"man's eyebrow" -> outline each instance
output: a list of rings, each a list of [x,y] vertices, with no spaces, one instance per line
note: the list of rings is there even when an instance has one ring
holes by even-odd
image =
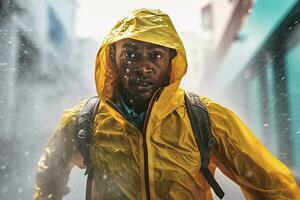
[[[127,43],[123,44],[122,48],[125,49],[138,50],[138,47],[135,45],[130,43]]]
[[[147,45],[146,49],[149,50],[158,48],[161,49],[166,49],[166,47],[155,44],[150,44],[148,45]]]

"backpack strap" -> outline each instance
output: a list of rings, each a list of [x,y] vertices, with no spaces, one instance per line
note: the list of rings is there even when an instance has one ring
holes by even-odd
[[[86,166],[86,170],[85,175],[89,175],[87,176],[86,193],[86,200],[91,200],[92,183],[94,168],[91,162],[90,156],[89,145],[91,141],[92,137],[92,131],[94,119],[98,108],[100,103],[100,98],[98,97],[93,97],[89,99],[88,100],[79,113],[79,115],[77,121],[77,131],[75,131],[75,136],[77,143],[77,144],[79,151],[83,157],[84,161],[84,163]]]
[[[224,197],[224,192],[214,178],[208,167],[209,163],[209,152],[211,147],[213,143],[213,138],[211,132],[211,126],[207,110],[201,101],[198,95],[186,91],[185,96],[185,102],[188,114],[196,141],[201,157],[201,166],[200,171],[203,175],[218,197],[221,199]]]

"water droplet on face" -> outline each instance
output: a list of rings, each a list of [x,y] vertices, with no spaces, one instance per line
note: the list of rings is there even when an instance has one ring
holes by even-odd
[[[104,181],[106,178],[107,180],[107,175],[105,173],[103,176]]]
[[[105,74],[105,76],[109,77],[110,78],[114,77],[113,76],[112,72],[111,71],[107,71]]]
[[[126,73],[130,73],[130,69],[128,67],[126,70]]]
[[[248,169],[247,168],[245,175],[246,177],[250,178],[254,175],[253,174],[252,170]]]

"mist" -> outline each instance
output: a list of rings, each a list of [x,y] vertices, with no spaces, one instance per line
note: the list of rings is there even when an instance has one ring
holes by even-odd
[[[98,49],[107,30],[115,24],[98,25],[92,16],[88,22],[84,1],[67,0],[39,1],[1,0],[0,5],[0,154],[0,200],[19,200],[32,199],[37,164],[64,110],[77,104],[81,101],[96,94],[94,79],[94,64]],[[215,1],[202,1],[197,7],[195,1],[188,2],[186,6],[181,8],[180,15],[176,15],[179,5],[167,3],[160,6],[176,18],[174,24],[179,26],[179,33],[186,48],[189,66],[188,71],[181,85],[185,89],[208,97],[233,109],[254,132],[261,141],[281,160],[290,167],[298,181],[300,176],[300,160],[296,154],[300,149],[300,120],[299,110],[300,86],[299,82],[300,28],[298,24],[299,1],[291,1],[283,7],[279,0],[272,2],[273,9],[277,10],[278,18],[272,18],[268,5],[259,0],[251,3],[243,15],[236,17],[238,26],[228,30],[225,26],[231,23],[230,18],[236,7],[226,4],[228,13],[219,21],[213,25],[222,28],[210,29],[211,20],[206,13],[210,9],[207,2],[214,6]],[[75,166],[70,177],[69,186],[72,192],[63,199],[70,200],[84,200],[86,178],[83,171]],[[226,194],[224,199],[243,199],[240,188],[218,172],[217,179]],[[187,30],[182,25],[190,9],[194,20],[190,20]],[[122,14],[106,12],[105,18],[119,19]],[[125,10],[129,10],[136,6],[140,7],[144,2],[128,4]],[[263,17],[269,17],[269,21],[264,22],[258,21]],[[229,30],[233,30],[232,34],[225,34]],[[148,0],[146,5],[153,5]],[[109,9],[115,6],[109,4]],[[97,14],[93,9],[92,15]]]

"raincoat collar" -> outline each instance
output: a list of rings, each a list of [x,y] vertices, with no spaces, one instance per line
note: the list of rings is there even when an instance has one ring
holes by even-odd
[[[144,121],[146,111],[143,112],[139,114],[136,112],[126,104],[123,97],[119,93],[119,99],[120,101],[116,105],[123,113],[127,118],[130,121],[137,127],[141,127]]]

